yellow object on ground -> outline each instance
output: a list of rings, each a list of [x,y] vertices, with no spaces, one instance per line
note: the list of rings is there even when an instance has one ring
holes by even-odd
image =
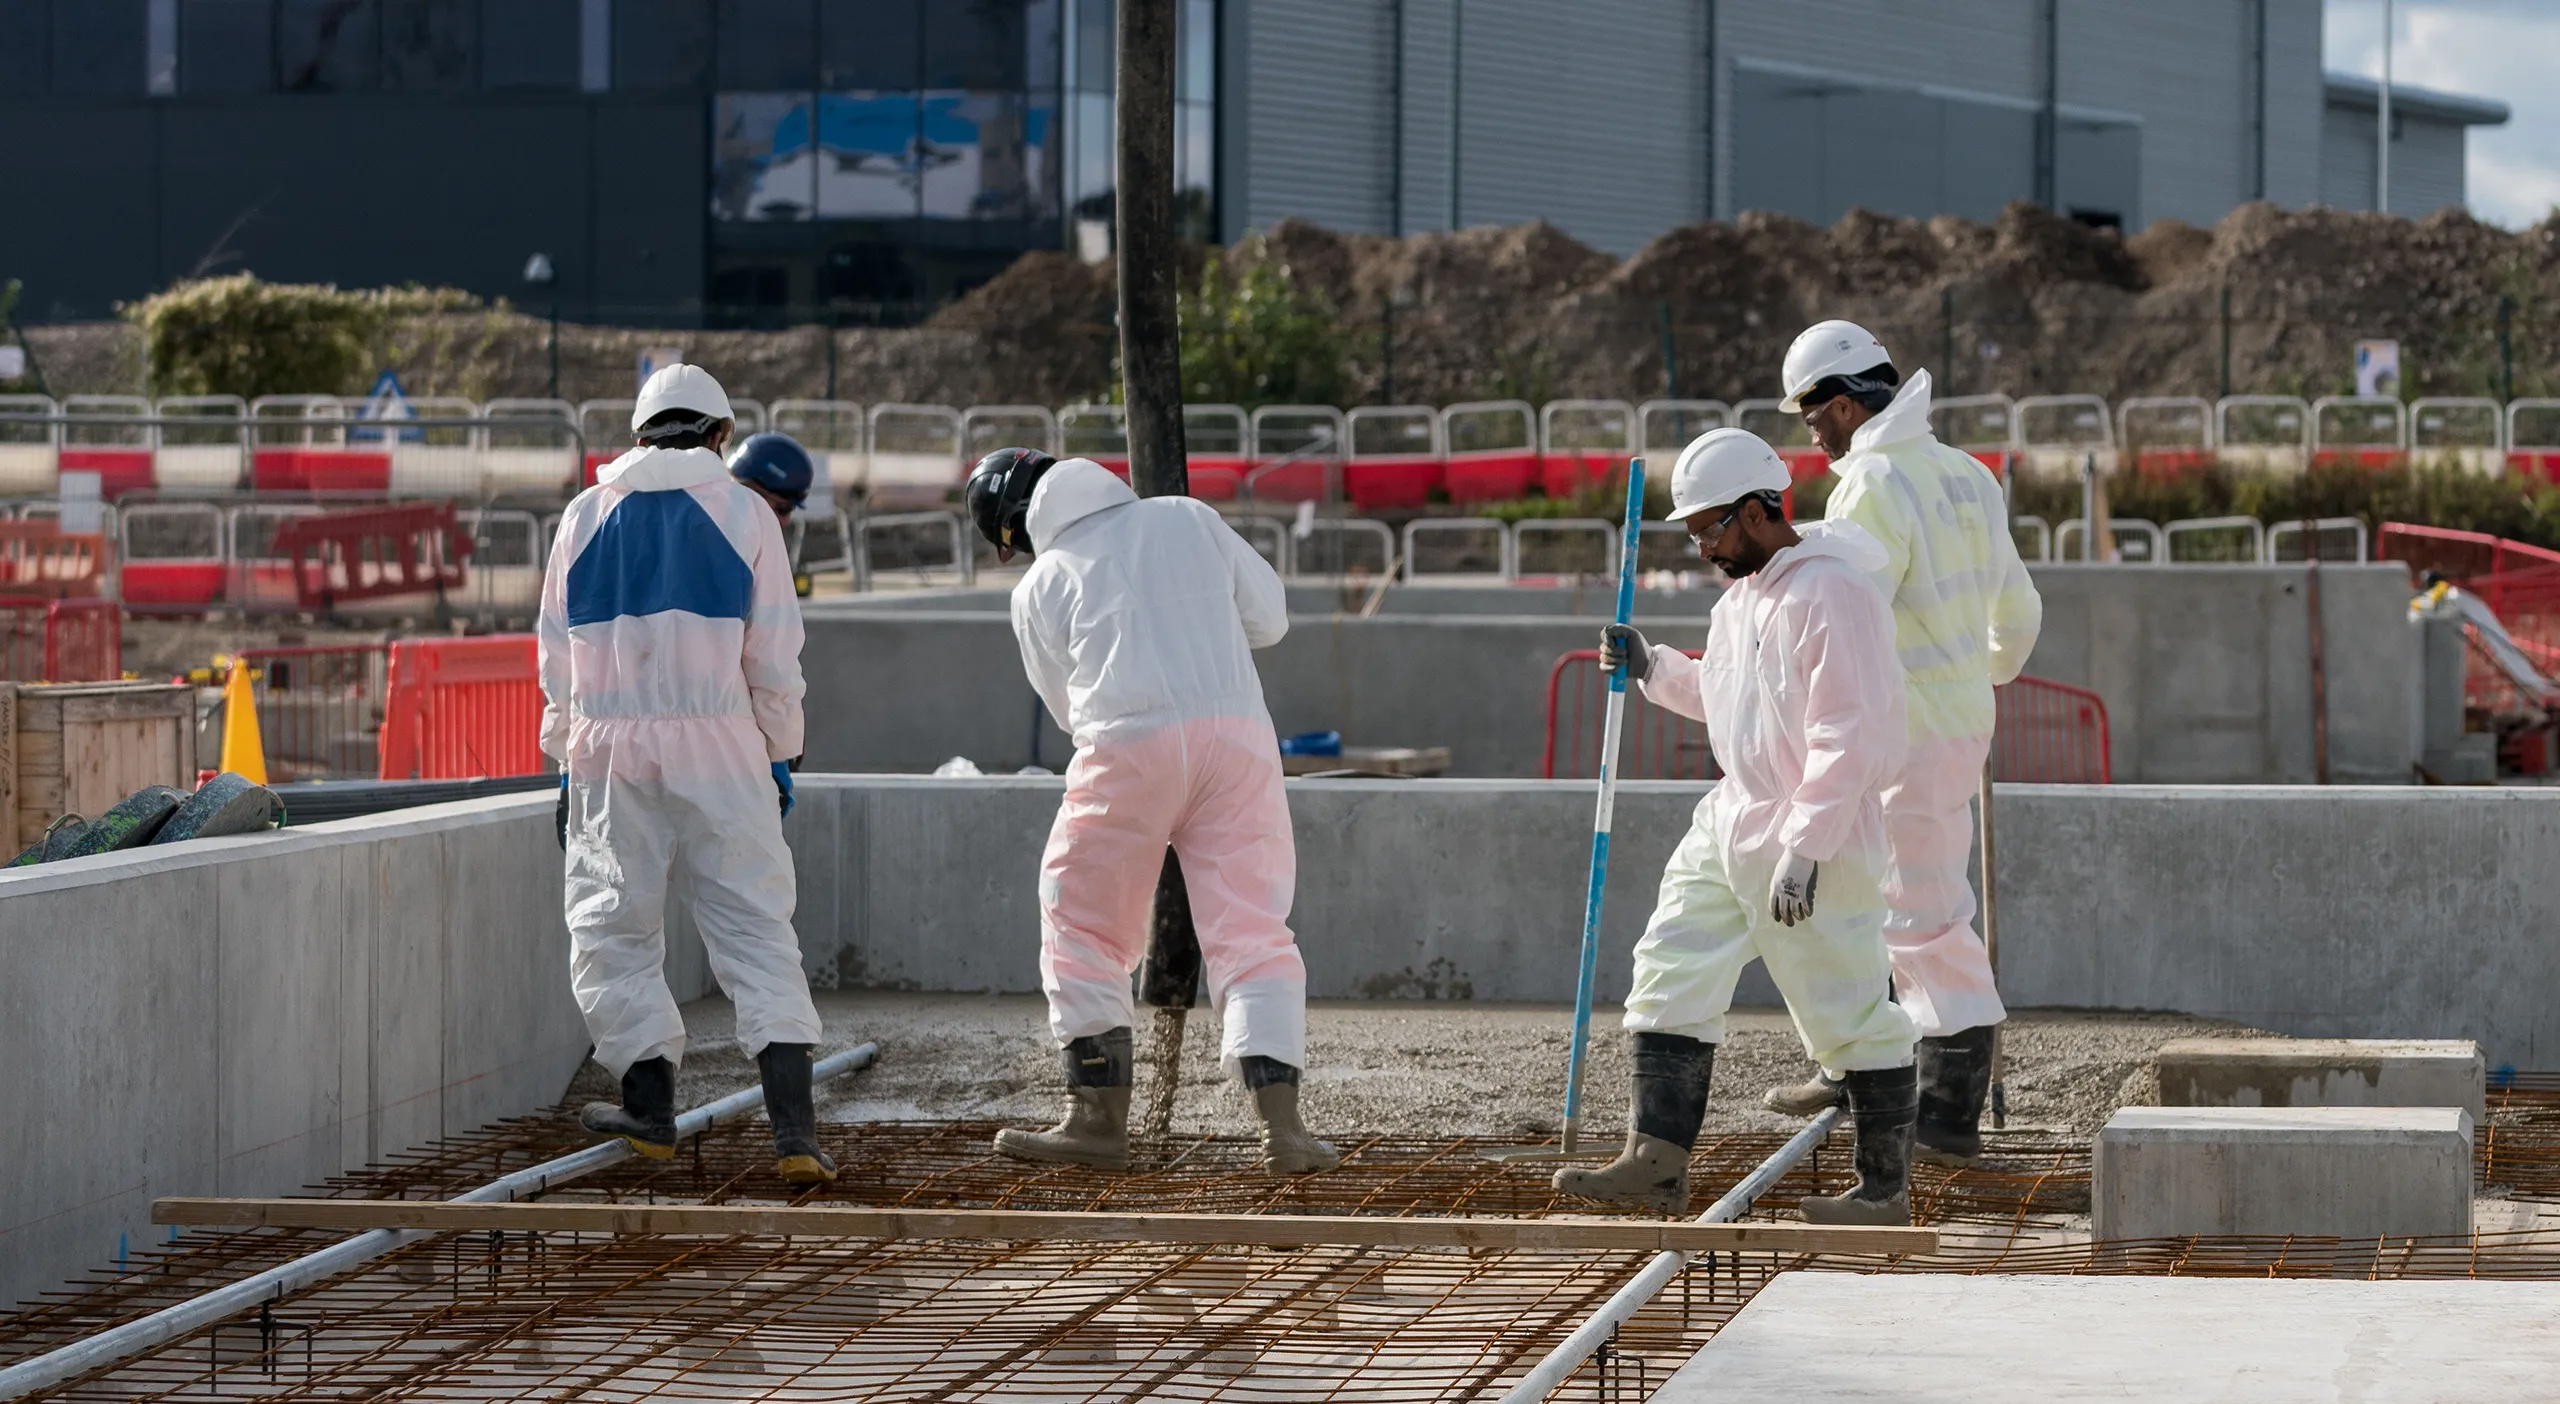
[[[224,713],[220,768],[260,785],[268,783],[261,735],[246,661],[234,659],[224,689]]]

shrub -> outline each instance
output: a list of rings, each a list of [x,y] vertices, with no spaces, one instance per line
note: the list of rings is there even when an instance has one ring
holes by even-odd
[[[349,291],[326,285],[269,284],[247,273],[181,283],[118,310],[142,330],[150,392],[157,395],[361,394],[387,359],[386,342],[401,323],[480,309],[479,300],[459,290],[410,287]]]
[[[1276,260],[1257,248],[1236,271],[1215,256],[1205,262],[1198,288],[1180,299],[1182,391],[1188,403],[1234,403],[1249,409],[1270,404],[1339,405],[1345,397],[1347,344],[1331,308],[1297,286]]]

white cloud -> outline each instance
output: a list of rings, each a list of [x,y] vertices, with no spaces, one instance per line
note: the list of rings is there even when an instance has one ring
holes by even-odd
[[[2470,208],[2480,218],[2513,228],[2541,220],[2560,199],[2560,88],[2552,80],[2560,68],[2560,7],[2549,0],[2396,0],[2393,78],[2403,83],[2505,102],[2513,113],[2506,125],[2470,129],[2467,142],[2466,183]],[[2324,15],[2325,64],[2330,69],[2375,77],[2380,76],[2380,0],[2326,0]]]

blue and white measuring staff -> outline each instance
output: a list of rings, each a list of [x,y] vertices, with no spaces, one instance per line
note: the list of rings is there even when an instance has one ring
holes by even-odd
[[[1580,1094],[1594,997],[1597,957],[1628,672],[1623,663],[1610,673],[1600,758],[1599,781],[1577,988],[1575,1020],[1570,1048],[1568,1090],[1561,1130],[1562,1150],[1570,1155],[1577,1147]],[[1630,623],[1637,571],[1645,477],[1644,461],[1640,457],[1629,461],[1615,620],[1620,626]]]

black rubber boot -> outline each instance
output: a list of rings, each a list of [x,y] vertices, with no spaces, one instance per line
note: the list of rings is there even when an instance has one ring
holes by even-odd
[[[997,1152],[1021,1159],[1125,1169],[1129,1159],[1128,1112],[1134,1073],[1133,1031],[1125,1026],[1072,1040],[1061,1053],[1067,1080],[1067,1112],[1059,1124],[1045,1131],[1000,1130],[993,1141]]]
[[[621,1137],[637,1154],[650,1159],[671,1159],[676,1149],[674,1064],[663,1056],[634,1063],[621,1078],[622,1103],[592,1102],[582,1108],[581,1125],[591,1132]]]
[[[1845,1195],[1808,1197],[1799,1203],[1800,1216],[1810,1223],[1858,1225],[1909,1225],[1908,1187],[1913,1131],[1917,1108],[1917,1080],[1914,1066],[1892,1069],[1848,1072],[1843,1081],[1856,1132],[1854,1163],[1858,1181]]]
[[[757,1056],[769,1122],[773,1129],[776,1153],[776,1173],[786,1182],[803,1185],[834,1183],[839,1169],[817,1144],[814,1105],[811,1044],[770,1043]]]
[[[1962,1168],[1975,1164],[1981,1155],[1980,1118],[1988,1095],[1996,1026],[1982,1025],[1942,1037],[1923,1037],[1917,1046],[1918,1114],[1915,1132],[1916,1154],[1925,1162]]]
[[[1715,1045],[1684,1036],[1642,1031],[1634,1034],[1630,1131],[1618,1159],[1597,1170],[1563,1169],[1551,1181],[1559,1191],[1607,1203],[1668,1214],[1684,1213],[1689,1203],[1688,1163],[1708,1101]]]

